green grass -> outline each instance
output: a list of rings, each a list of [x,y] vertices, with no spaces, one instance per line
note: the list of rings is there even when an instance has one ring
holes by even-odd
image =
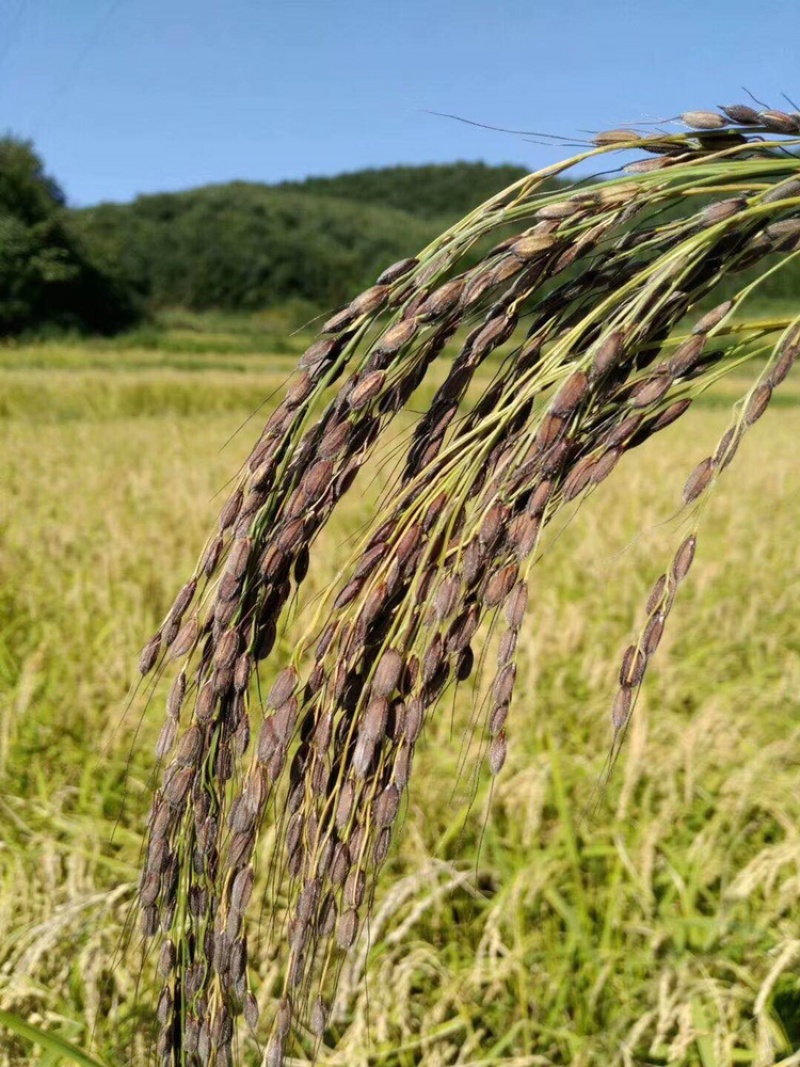
[[[622,757],[607,791],[595,794],[610,740],[609,712],[619,655],[640,621],[648,587],[668,561],[681,533],[677,507],[686,475],[723,432],[738,375],[650,446],[629,457],[562,531],[552,531],[534,578],[509,729],[510,759],[493,788],[477,759],[481,733],[469,731],[470,712],[482,697],[468,686],[442,705],[418,754],[400,836],[381,879],[369,936],[346,969],[322,1064],[439,1065],[771,1064],[800,1062],[800,987],[797,933],[800,893],[800,614],[796,443],[800,434],[800,388],[790,380],[711,498],[702,524],[697,560],[646,682]],[[254,343],[252,321],[235,352],[211,339],[192,352],[173,343],[56,343],[0,350],[0,420],[5,491],[0,533],[0,1009],[112,1065],[144,1066],[154,1036],[154,982],[136,934],[126,943],[162,708],[129,700],[137,653],[187,575],[220,506],[219,492],[248,452],[263,414],[226,441],[288,374],[293,358]],[[308,582],[311,595],[328,581],[388,474],[372,468],[321,539]],[[46,1051],[0,1025],[1,1067],[55,1062]],[[265,936],[254,948],[264,1005],[275,993],[278,978]],[[242,1039],[242,1063],[261,1062],[253,1038]],[[190,331],[176,319],[164,328],[172,339]]]
[[[74,1064],[78,1067],[105,1067],[100,1062],[88,1056],[69,1042],[47,1033],[39,1028],[26,1023],[13,1014],[0,1011],[0,1027],[15,1034],[42,1050],[47,1055],[49,1063],[54,1064],[65,1062]]]

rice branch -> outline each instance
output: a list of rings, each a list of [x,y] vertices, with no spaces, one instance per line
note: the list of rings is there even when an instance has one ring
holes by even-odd
[[[514,734],[515,649],[522,626],[537,627],[533,569],[548,566],[540,539],[550,525],[586,503],[605,478],[624,478],[625,455],[684,416],[696,397],[735,367],[754,366],[752,387],[734,407],[729,428],[711,456],[699,456],[679,501],[686,528],[645,604],[641,630],[620,657],[618,689],[610,710],[613,766],[648,669],[693,561],[701,512],[749,428],[762,416],[800,351],[800,317],[746,325],[737,314],[760,283],[800,253],[800,115],[738,106],[684,113],[678,133],[607,130],[576,157],[528,176],[481,206],[415,256],[392,266],[324,324],[265,426],[196,567],[140,659],[142,674],[175,671],[156,757],[166,765],[152,805],[140,890],[142,933],[160,940],[159,1056],[165,1065],[232,1065],[238,1016],[265,1040],[267,1067],[279,1067],[296,1039],[311,1053],[325,1038],[338,976],[370,913],[378,874],[389,852],[421,735],[446,693],[482,666],[492,674],[481,740],[487,775],[500,775]],[[430,370],[442,366],[439,385],[402,448],[390,491],[336,581],[316,603],[315,619],[287,657],[278,638],[314,570],[317,537],[401,412],[409,413]],[[285,966],[278,996],[263,995],[247,961],[255,865],[267,865],[276,902],[268,918],[269,935]],[[614,177],[548,192],[548,180],[592,159],[603,170],[618,151],[643,153]],[[493,663],[480,656],[487,634],[499,636]]]

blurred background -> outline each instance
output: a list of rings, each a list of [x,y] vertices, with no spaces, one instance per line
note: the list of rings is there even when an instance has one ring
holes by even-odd
[[[0,1008],[114,1066],[152,1063],[156,984],[131,922],[162,707],[132,697],[137,654],[191,571],[220,507],[219,492],[241,464],[320,318],[514,179],[584,149],[593,132],[629,123],[669,127],[681,110],[758,100],[795,110],[800,12],[796,0],[631,3],[397,0],[0,0]],[[747,384],[736,378],[697,401],[690,419],[629,458],[552,546],[521,649],[510,758],[495,787],[459,759],[477,694],[466,688],[430,730],[378,896],[382,924],[345,977],[343,1008],[317,1062],[346,1065],[800,1065],[800,796],[800,648],[797,462],[800,390],[790,379],[706,510],[697,563],[645,687],[620,765],[607,790],[595,795],[610,741],[608,718],[619,654],[636,628],[648,589],[675,549],[673,514],[687,473],[726,428],[730,404]],[[376,462],[364,497],[343,507],[320,543],[321,566],[308,580],[312,595],[331,579],[391,473]],[[800,270],[795,264],[761,288],[748,313],[766,320],[797,311]],[[55,1063],[58,1056],[0,1026],[0,1066]],[[266,1004],[277,980],[267,938],[254,948]],[[261,1063],[259,1038],[242,1037],[242,1064]]]

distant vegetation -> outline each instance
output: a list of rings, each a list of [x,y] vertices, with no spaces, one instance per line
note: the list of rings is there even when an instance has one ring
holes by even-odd
[[[324,306],[341,302],[405,251],[428,243],[442,228],[399,211],[244,183],[234,183],[181,193],[142,197],[128,205],[103,205],[75,215],[75,228],[101,262],[152,309],[177,306],[192,309],[254,310],[296,298]]]
[[[418,218],[439,220],[450,217],[456,220],[504,188],[526,175],[527,169],[519,166],[507,165],[492,166],[482,163],[459,162],[443,165],[400,166],[364,170],[331,177],[311,177],[302,182],[284,183],[275,188],[282,191],[299,191],[317,196],[333,197],[400,210]]]
[[[256,310],[297,298],[325,308],[340,303],[371,282],[390,263],[425,246],[453,221],[527,172],[523,168],[464,162],[440,166],[387,168],[276,186],[239,182],[203,187],[180,193],[143,196],[128,204],[105,204],[74,214],[74,226],[100,262],[152,309],[177,306],[192,309]]]
[[[338,305],[369,284],[389,263],[420,250],[458,218],[527,173],[523,167],[462,162],[440,165],[389,167],[272,186],[238,181],[179,192],[140,196],[128,204],[107,203],[81,210],[67,209],[62,191],[28,142],[8,137],[0,141],[0,330],[4,335],[65,329],[85,333],[114,333],[169,310],[250,312],[294,303],[312,313]],[[760,291],[764,299],[790,299],[800,287],[800,265],[782,271]]]
[[[97,267],[70,223],[63,193],[55,180],[46,173],[42,163],[29,143],[7,137],[0,140],[0,335],[16,334],[29,329],[64,328],[84,332],[111,333],[131,325],[137,316],[127,287]]]
[[[524,168],[468,163],[420,167],[395,167],[273,186],[239,181],[180,192],[141,196],[127,204],[102,204],[85,210],[68,210],[63,193],[29,142],[6,136],[0,143],[0,329],[5,335],[56,328],[89,333],[113,333],[163,309],[251,311],[297,301],[323,309],[345,300],[393,261],[420,248],[466,212],[526,173]]]

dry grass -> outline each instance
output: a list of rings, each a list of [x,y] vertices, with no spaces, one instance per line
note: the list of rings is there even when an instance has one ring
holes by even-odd
[[[553,891],[544,863],[530,872],[548,938],[561,937],[570,963],[544,962],[556,996],[548,1012],[528,1004],[524,1052],[577,1062],[585,1049],[562,1045],[584,1031],[585,1009],[568,1008],[570,983],[602,1018],[612,999],[607,968],[584,967],[577,982],[576,959],[605,944],[618,920],[623,943],[636,937],[602,894],[589,903],[586,873],[606,889],[620,884],[620,864],[637,869],[630,850],[606,865],[589,851],[587,826],[595,824],[626,737],[633,751],[617,812],[667,807],[672,793],[642,767],[632,780],[648,717],[638,698],[669,618],[684,600],[701,517],[712,513],[718,485],[780,388],[800,351],[798,314],[757,326],[745,317],[758,284],[800,253],[800,180],[795,156],[800,115],[737,113],[685,112],[689,134],[607,131],[579,157],[523,179],[480,207],[412,259],[396,264],[319,328],[225,497],[202,554],[139,656],[146,710],[170,682],[138,887],[139,921],[120,943],[123,954],[140,938],[159,941],[156,1055],[163,1067],[235,1067],[252,1041],[266,1067],[347,1050],[352,997],[364,978],[359,945],[389,949],[393,935],[373,932],[381,872],[414,793],[413,764],[452,704],[449,731],[462,739],[445,781],[465,817],[447,872],[457,871],[459,855],[480,854],[481,764],[494,781],[507,766],[518,720],[508,713],[515,690],[538,703],[547,691],[519,646],[525,618],[541,621],[541,585],[580,566],[581,550],[557,559],[612,480],[636,501],[636,453],[646,480],[657,477],[652,442],[699,442],[675,431],[719,379],[749,367],[751,375],[719,440],[693,458],[665,523],[675,539],[619,666],[610,749],[580,821],[573,811],[561,746],[544,707],[533,712],[548,759],[555,818],[549,829],[575,882],[569,894]],[[662,973],[657,1005],[615,1038],[623,1060],[649,1035],[649,1054],[673,1060],[696,1046],[702,1062],[734,1054],[697,995],[675,1013],[670,982]],[[657,158],[627,168],[630,175],[554,195],[541,191],[549,177],[622,146],[640,147]],[[753,1001],[759,1063],[794,1039],[767,1023],[766,1008],[796,954],[797,943],[787,936]],[[130,382],[107,389],[96,411],[125,415],[111,400],[133,393],[132,412],[152,410],[161,389],[175,413],[175,369],[159,368],[165,386]],[[668,855],[668,875],[632,927],[646,931],[662,899],[691,897],[691,885]],[[507,916],[492,927],[491,908],[475,958],[509,959]],[[749,900],[748,872],[718,874],[722,899]],[[760,272],[714,308],[702,304],[729,277],[749,268]],[[479,871],[467,917],[503,888]],[[75,408],[68,393],[84,387],[73,366],[59,384],[64,418]],[[418,874],[405,930],[428,911]],[[719,1016],[732,1018],[716,968],[707,962]],[[573,696],[567,676],[552,689],[557,701]],[[15,387],[18,408],[32,405],[23,381]],[[467,254],[498,240],[474,265]],[[510,1011],[494,1036],[508,1040]],[[708,819],[696,831],[708,850]],[[648,943],[655,964],[665,945]]]
[[[413,780],[372,912],[343,973],[322,1063],[687,1063],[775,1062],[799,1046],[795,947],[800,855],[796,787],[800,631],[793,610],[798,562],[793,444],[800,428],[791,379],[784,403],[755,428],[709,503],[700,552],[641,697],[618,772],[597,809],[591,800],[610,741],[608,719],[617,657],[641,620],[641,605],[681,531],[671,517],[688,469],[712,448],[727,424],[726,408],[710,403],[633,456],[548,547],[547,578],[532,585],[528,619],[518,645],[514,737],[506,766],[494,786],[461,753],[475,701],[468,684],[432,718],[417,755]],[[96,1025],[96,1051],[111,1063],[143,1064],[154,1034],[152,976],[137,990],[138,938],[120,965],[113,966],[133,904],[141,827],[152,784],[150,755],[161,727],[159,709],[120,716],[140,637],[163,616],[219,506],[213,498],[248,449],[248,435],[218,451],[245,407],[214,416],[177,415],[157,370],[147,412],[110,418],[90,405],[99,385],[113,393],[112,410],[126,410],[135,381],[95,368],[74,388],[92,414],[79,422],[43,409],[47,372],[27,371],[28,406],[3,423],[13,509],[2,532],[2,805],[7,828],[0,858],[0,1002],[86,1046]],[[326,570],[309,573],[310,590],[319,591],[349,555],[348,543],[381,487],[364,473],[366,501],[353,493],[321,537]],[[266,920],[251,947],[262,1007],[269,1010],[280,990],[281,970]],[[242,374],[194,371],[186,393],[242,396]],[[29,1064],[31,1049],[4,1037],[0,1063]],[[258,872],[253,901],[270,900],[266,867]],[[244,1062],[260,1062],[252,1041],[244,1037]],[[271,389],[266,372],[253,385],[255,399]]]

